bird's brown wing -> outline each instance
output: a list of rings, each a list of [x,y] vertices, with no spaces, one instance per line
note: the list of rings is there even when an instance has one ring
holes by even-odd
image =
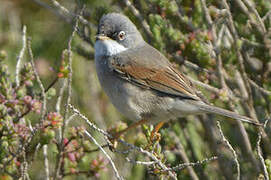
[[[190,81],[180,72],[172,66],[168,60],[154,48],[150,49],[143,48],[139,51],[135,50],[128,52],[124,52],[114,56],[110,58],[109,62],[111,67],[116,74],[120,77],[133,83],[139,86],[161,92],[166,95],[177,96],[184,98],[198,100],[199,98],[196,94],[192,86]],[[144,54],[145,56],[139,55],[138,51]],[[151,50],[152,54],[148,52]]]

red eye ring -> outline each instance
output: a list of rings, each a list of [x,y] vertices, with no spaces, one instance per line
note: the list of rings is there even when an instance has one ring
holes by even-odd
[[[119,40],[124,40],[125,38],[125,32],[124,31],[120,31],[118,35]]]

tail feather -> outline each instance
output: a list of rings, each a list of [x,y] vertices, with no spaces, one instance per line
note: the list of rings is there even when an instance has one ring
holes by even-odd
[[[234,112],[230,111],[217,107],[206,104],[199,104],[199,107],[202,111],[216,114],[231,118],[238,120],[255,125],[260,126],[262,126],[262,124],[254,121],[254,120],[245,116],[240,115]]]

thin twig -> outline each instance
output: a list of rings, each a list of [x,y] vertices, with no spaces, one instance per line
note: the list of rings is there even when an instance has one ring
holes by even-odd
[[[71,44],[77,28],[78,26],[78,18],[77,18],[74,26],[73,31],[69,39],[68,44],[68,76],[68,93],[66,102],[65,106],[64,115],[64,119],[62,129],[62,140],[64,134],[66,125],[66,121],[68,117],[68,109],[69,109],[68,105],[70,104],[72,91],[72,72],[73,74],[72,67],[72,55]]]
[[[85,134],[93,141],[95,145],[97,145],[99,149],[103,152],[109,161],[112,167],[116,177],[118,180],[122,180],[123,178],[119,175],[118,170],[117,170],[115,165],[113,161],[106,151],[101,147],[101,146],[91,134],[86,130],[84,130]]]
[[[222,138],[222,139],[228,147],[232,153],[234,157],[234,159],[236,166],[237,171],[237,175],[236,179],[239,180],[240,180],[240,165],[238,161],[236,152],[233,148],[230,143],[226,138],[224,135],[219,121],[217,121],[217,126],[219,130],[220,134]]]
[[[25,25],[23,26],[22,37],[22,48],[17,58],[16,70],[15,73],[16,87],[19,87],[20,83],[20,79],[19,79],[20,77],[19,76],[21,63],[26,47],[26,31],[27,29]]]
[[[47,149],[48,151],[48,146],[46,145],[44,145],[43,148],[44,164],[45,172],[45,176],[46,180],[50,180],[49,165],[48,156]]]
[[[168,169],[169,170],[176,171],[181,170],[188,167],[198,166],[202,165],[211,161],[217,160],[219,158],[216,156],[212,156],[214,157],[209,158],[199,161],[195,162],[183,163],[176,166]]]
[[[175,3],[178,7],[178,12],[177,10],[176,14],[178,17],[181,23],[185,25],[183,26],[188,29],[190,32],[194,32],[195,31],[199,29],[194,25],[192,21],[188,19],[186,19],[182,12],[184,11],[181,9],[181,5],[180,1],[178,1],[174,0]]]
[[[271,14],[271,10],[270,10],[262,17],[262,21],[265,21]]]
[[[180,154],[181,158],[184,163],[190,163],[189,160],[189,159],[185,151],[183,146],[175,132],[171,132],[170,131],[169,136],[173,138],[174,143],[175,143],[178,150]],[[192,180],[198,180],[199,178],[193,168],[194,167],[188,166],[188,172]]]
[[[201,87],[205,89],[218,95],[221,93],[221,90],[208,84],[204,83],[200,81],[198,81],[188,76],[187,77],[192,83]]]
[[[45,90],[45,93],[49,91],[51,87],[52,88],[54,86],[59,79],[57,76],[49,85]]]
[[[256,83],[252,80],[250,79],[247,80],[251,83],[252,87],[253,86],[263,94],[265,95],[269,95],[267,96],[271,95],[271,91],[269,91],[261,87]]]
[[[255,23],[256,21],[258,25],[257,27],[260,29],[258,30],[264,34],[265,32],[266,34],[266,29],[264,23],[261,18],[258,12],[255,7],[254,7],[252,2],[249,0],[243,0],[243,1],[246,5],[247,6],[249,11],[253,13],[255,15],[253,19],[255,19]]]
[[[145,161],[147,162],[143,161],[139,161],[131,160],[130,158],[126,157],[125,160],[126,158],[127,162],[138,165],[143,165],[148,166],[156,164],[158,162],[152,161]]]
[[[151,40],[153,36],[153,35],[148,24],[144,19],[140,13],[133,5],[129,0],[123,0],[125,4],[131,11],[134,15],[135,16],[137,17],[141,24],[144,30],[148,36],[148,39]]]
[[[26,152],[24,147],[22,151],[23,155],[23,162],[21,168],[22,166],[22,180],[30,180],[29,175],[27,171],[28,171],[28,163],[26,159]]]
[[[76,14],[71,12],[66,8],[60,4],[60,3],[55,0],[51,0],[51,1],[56,9],[58,9],[61,13],[66,15],[67,16],[71,16],[72,19],[77,18],[79,22],[85,25],[88,25],[90,27],[95,28],[97,27],[82,17],[81,12],[80,14]]]
[[[235,1],[240,8],[243,12],[243,13],[247,15],[247,16],[251,22],[251,23],[260,34],[264,33],[263,32],[262,25],[259,25],[259,23],[262,24],[261,22],[257,21],[256,22],[255,16],[257,16],[256,13],[254,17],[253,15],[255,13],[251,11],[251,7],[248,8],[242,0],[235,0]]]
[[[64,20],[65,22],[70,23],[71,23],[72,19],[65,14],[63,14],[58,10],[52,7],[46,3],[40,0],[31,0],[33,1],[40,6],[47,9],[53,13],[57,16]]]
[[[58,177],[62,162],[62,158],[63,158],[62,154],[64,151],[64,146],[63,142],[64,140],[64,136],[66,125],[66,121],[68,118],[68,112],[69,108],[68,105],[70,104],[72,91],[72,57],[71,44],[77,28],[78,28],[78,16],[75,21],[75,26],[74,24],[73,30],[68,42],[68,72],[69,70],[68,77],[68,93],[65,106],[64,112],[64,116],[63,123],[61,128],[60,137],[60,147],[59,149],[60,151],[58,155],[56,166],[56,170],[54,175],[54,179],[58,178]]]
[[[266,165],[265,164],[264,158],[263,158],[261,149],[260,145],[262,137],[262,132],[264,131],[259,131],[258,134],[258,138],[256,148],[257,146],[257,153],[258,155],[263,169],[264,175],[265,180],[269,180],[269,176]],[[263,129],[265,128],[269,120],[268,118],[264,123],[264,125]]]
[[[73,119],[77,114],[76,115],[75,113],[71,115],[66,121],[66,125],[68,125],[71,120],[73,120]]]
[[[55,0],[51,0],[52,3],[54,7],[52,7],[46,3],[40,0],[32,0],[36,3],[40,6],[41,6],[47,9],[62,19],[64,19],[64,21],[70,24],[72,24],[74,18],[78,17],[77,16],[76,14],[71,12],[66,8],[60,4],[60,3]],[[83,24],[88,26],[91,29],[97,29],[95,25],[87,20],[81,15],[79,15],[79,22]],[[93,46],[93,44],[92,40],[85,36],[85,35],[78,27],[76,31],[80,38],[81,38],[92,46]]]
[[[61,108],[61,104],[63,97],[65,89],[67,85],[67,80],[66,77],[63,81],[62,86],[61,86],[57,100],[55,110],[56,108],[56,112],[60,113]]]
[[[187,67],[191,69],[195,70],[199,72],[204,72],[210,74],[215,73],[213,72],[212,72],[209,70],[205,68],[201,67],[196,64],[195,64],[190,61],[189,61],[178,55],[174,55],[174,60],[175,58],[177,62],[181,64],[183,64]]]
[[[99,128],[94,124],[90,122],[88,118],[79,112],[79,110],[78,110],[73,106],[70,104],[69,103],[69,108],[76,114],[83,119],[84,119],[87,124],[92,128],[98,132],[109,138],[113,138],[113,136],[112,136],[107,132]]]
[[[47,102],[46,99],[46,95],[44,87],[39,76],[37,71],[35,67],[33,53],[32,54],[31,44],[31,40],[32,39],[28,38],[27,45],[28,51],[30,58],[30,60],[34,74],[39,86],[41,90],[42,105],[41,114],[41,118],[40,125],[42,124],[45,118],[46,112],[46,106]]]
[[[222,89],[228,89],[226,84],[225,79],[223,75],[223,66],[221,57],[217,40],[216,29],[214,25],[210,15],[208,9],[206,5],[206,1],[205,0],[201,0],[201,3],[202,7],[208,27],[211,31],[212,37],[212,44],[213,48],[211,49],[214,49],[217,63],[217,67],[218,75],[221,85]]]

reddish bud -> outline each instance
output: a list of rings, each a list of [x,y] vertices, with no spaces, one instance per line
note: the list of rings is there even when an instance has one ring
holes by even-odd
[[[68,153],[68,157],[70,161],[75,162],[76,160],[75,154],[73,153]]]
[[[32,97],[30,96],[25,96],[23,99],[23,100],[26,104],[30,104],[32,100]]]
[[[70,168],[70,172],[73,174],[76,174],[77,172],[74,168]]]
[[[16,161],[15,163],[17,167],[18,165],[18,168],[21,164],[20,161]]]
[[[65,138],[64,137],[63,142],[66,147],[69,141],[67,138]]]

